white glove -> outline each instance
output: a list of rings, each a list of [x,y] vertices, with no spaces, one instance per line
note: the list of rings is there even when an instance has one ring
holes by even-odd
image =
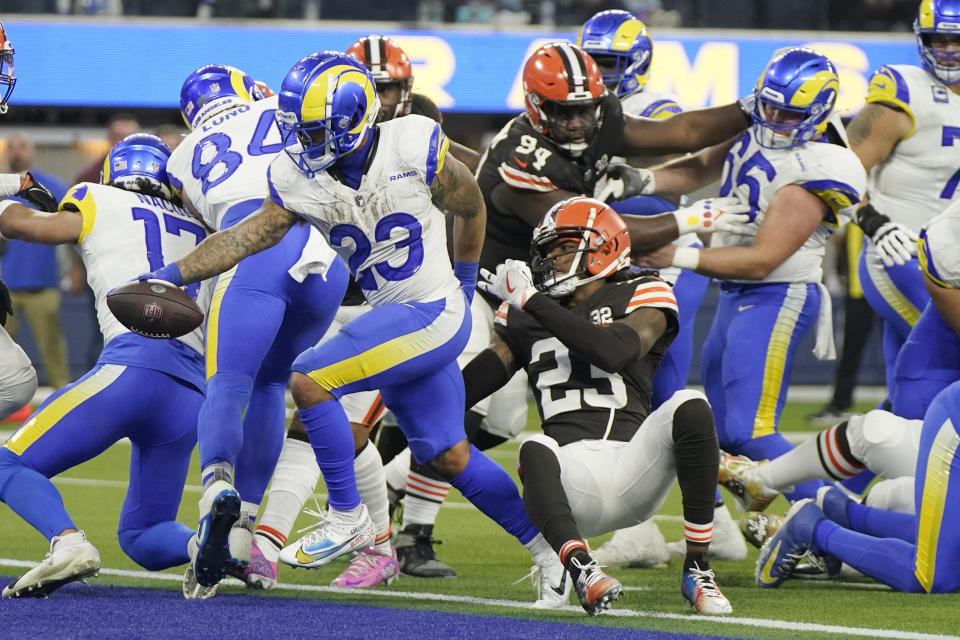
[[[756,97],[754,93],[750,93],[740,98],[737,102],[738,106],[748,121],[752,123],[752,119],[756,106]]]
[[[623,163],[616,163],[608,166],[604,174],[597,182],[594,188],[593,198],[605,202],[621,200],[640,195],[652,195],[655,191],[655,182],[653,173],[647,169],[635,168]]]
[[[497,266],[496,273],[492,273],[485,269],[481,268],[479,273],[481,278],[477,284],[478,288],[499,298],[517,309],[522,309],[529,299],[539,292],[533,284],[533,278],[528,265],[521,261],[508,258],[504,263]]]
[[[874,235],[873,239],[878,255],[885,266],[889,267],[905,265],[915,255],[917,250],[916,246],[918,235],[914,231],[895,222],[887,222],[880,226]]]
[[[719,231],[742,231],[742,226],[753,221],[753,216],[750,212],[752,208],[749,204],[742,203],[737,197],[718,197],[699,200],[686,207],[681,208],[673,212],[677,222],[679,235],[695,232],[708,233]]]

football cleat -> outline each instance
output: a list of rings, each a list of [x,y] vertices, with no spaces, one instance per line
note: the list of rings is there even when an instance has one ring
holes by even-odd
[[[86,540],[83,530],[77,532],[55,537],[51,540],[50,549],[42,562],[3,589],[2,598],[45,597],[62,586],[71,582],[84,580],[98,575],[100,568],[100,558],[98,550]]]
[[[733,494],[737,502],[738,510],[743,511],[763,511],[779,494],[775,491],[764,486],[756,473],[761,463],[756,462],[744,456],[738,456],[722,453],[719,466],[718,483],[723,486]]]
[[[195,565],[195,561],[198,551],[198,546],[196,542],[196,536],[193,536],[188,543],[188,553],[190,557],[190,561],[185,570],[182,582],[182,592],[185,599],[207,599],[211,598],[216,594],[218,587],[218,583],[211,586],[206,586],[199,584],[196,578]]]
[[[799,560],[793,574],[796,578],[815,579],[828,579],[837,578],[840,574],[842,566],[842,561],[830,555],[819,555],[810,550]]]
[[[242,581],[251,558],[251,550],[253,538],[253,521],[241,513],[241,518],[235,522],[228,535],[228,541],[229,557],[227,563],[227,574]]]
[[[743,536],[750,544],[759,549],[771,537],[779,530],[783,522],[783,516],[762,512],[747,512],[740,516],[739,527]]]
[[[278,558],[279,550],[270,542],[265,540],[261,537],[255,535],[251,546],[249,563],[241,578],[249,588],[268,590],[273,588],[277,582],[278,568]]]
[[[567,605],[572,585],[572,581],[569,575],[558,558],[554,554],[545,565],[535,564],[528,575],[518,581],[530,576],[533,587],[537,594],[537,599],[530,607],[537,609],[555,609]]]
[[[457,575],[454,569],[437,559],[433,545],[442,543],[432,538],[433,525],[408,525],[399,532],[395,545],[400,571],[404,575],[427,578],[453,578]]]
[[[777,587],[794,572],[798,564],[810,549],[813,543],[814,531],[818,523],[826,517],[812,499],[803,499],[793,504],[787,513],[780,529],[766,541],[761,549],[756,563],[755,572],[756,584],[763,589]]]
[[[342,555],[365,548],[373,543],[375,538],[375,530],[366,506],[361,503],[359,513],[354,517],[331,507],[328,511],[325,519],[318,521],[311,531],[295,542],[283,548],[279,554],[279,561],[294,567],[309,568],[320,568]]]
[[[848,506],[853,500],[839,488],[830,485],[826,485],[819,488],[816,495],[816,504],[823,512],[827,518],[845,528],[851,528],[848,512]]]
[[[607,566],[649,568],[666,564],[670,558],[670,552],[663,536],[656,524],[651,519],[628,528],[617,530],[611,539],[591,553],[591,557],[600,564]]]
[[[684,572],[681,581],[681,593],[686,602],[700,614],[711,615],[726,615],[732,613],[732,607],[727,599],[721,592],[716,583],[714,574],[712,570],[702,570],[694,563],[694,567]]]
[[[737,561],[745,559],[747,555],[747,548],[738,528],[729,513],[725,505],[719,505],[715,510],[711,542],[707,553],[709,558],[718,560]],[[685,556],[687,551],[686,539],[666,544],[671,557]]]
[[[240,517],[241,503],[240,496],[230,483],[222,479],[217,479],[204,489],[199,503],[200,517],[196,539],[198,548],[193,564],[196,581],[201,585],[208,587],[215,585],[225,577],[231,557],[229,545],[229,536],[234,524]]]
[[[619,581],[603,572],[594,559],[585,565],[581,564],[577,557],[570,560],[581,571],[574,583],[574,587],[581,605],[589,615],[594,616],[603,611],[610,608],[611,604],[618,599],[623,592],[623,588]]]
[[[331,585],[336,587],[353,588],[367,588],[377,586],[381,584],[389,584],[396,580],[400,572],[395,551],[391,548],[389,554],[371,547],[367,547],[356,554],[345,571],[332,581]]]

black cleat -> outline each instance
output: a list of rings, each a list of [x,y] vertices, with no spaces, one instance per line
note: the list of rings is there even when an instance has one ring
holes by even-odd
[[[432,539],[433,525],[409,525],[400,531],[395,544],[395,548],[401,573],[408,576],[428,578],[453,578],[457,575],[455,570],[437,559],[432,543],[440,544],[440,541]]]

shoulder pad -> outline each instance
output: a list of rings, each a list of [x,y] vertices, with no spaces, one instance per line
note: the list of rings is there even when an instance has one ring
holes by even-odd
[[[58,206],[58,210],[70,210],[64,206],[68,204],[80,212],[83,220],[81,232],[77,242],[80,245],[93,229],[96,220],[97,208],[94,191],[101,186],[90,183],[80,183],[70,188]]]
[[[902,72],[893,66],[884,65],[874,72],[870,79],[866,101],[868,103],[877,103],[886,105],[904,112],[909,116],[913,125],[906,137],[911,136],[916,127],[916,118],[910,104],[911,98],[909,84]]]

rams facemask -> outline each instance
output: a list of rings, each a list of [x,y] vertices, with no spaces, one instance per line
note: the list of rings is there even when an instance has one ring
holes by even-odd
[[[652,43],[645,24],[630,13],[622,10],[608,10],[597,13],[584,24],[578,36],[577,45],[594,59],[602,71],[604,84],[620,98],[641,90],[647,83],[649,70],[652,59]]]
[[[262,98],[263,92],[250,77],[238,69],[224,65],[212,64],[201,67],[190,74],[183,83],[180,94],[180,111],[187,126],[192,130],[216,114]]]
[[[16,79],[14,71],[14,49],[7,39],[5,30],[2,24],[0,24],[0,92],[2,92],[2,97],[0,97],[0,114],[7,112],[7,103],[16,83]]]
[[[135,133],[124,138],[113,147],[106,157],[101,174],[101,183],[120,187],[127,190],[159,195],[170,200],[173,194],[166,171],[166,165],[171,153],[170,148],[157,136],[145,133]]]
[[[373,79],[362,62],[350,55],[329,51],[310,55],[300,60],[284,78],[279,94],[276,118],[288,154],[305,174],[310,177],[333,164],[342,156],[360,147],[367,133],[374,124],[380,107]]]
[[[926,70],[947,85],[960,84],[960,51],[948,51],[931,45],[931,37],[935,34],[956,36],[960,42],[960,0],[922,0],[913,26],[921,60]]]
[[[787,148],[803,144],[825,131],[839,92],[839,79],[834,65],[824,56],[810,49],[797,47],[777,51],[760,77],[754,92],[756,103],[752,119],[755,138],[760,145],[769,148]]]

